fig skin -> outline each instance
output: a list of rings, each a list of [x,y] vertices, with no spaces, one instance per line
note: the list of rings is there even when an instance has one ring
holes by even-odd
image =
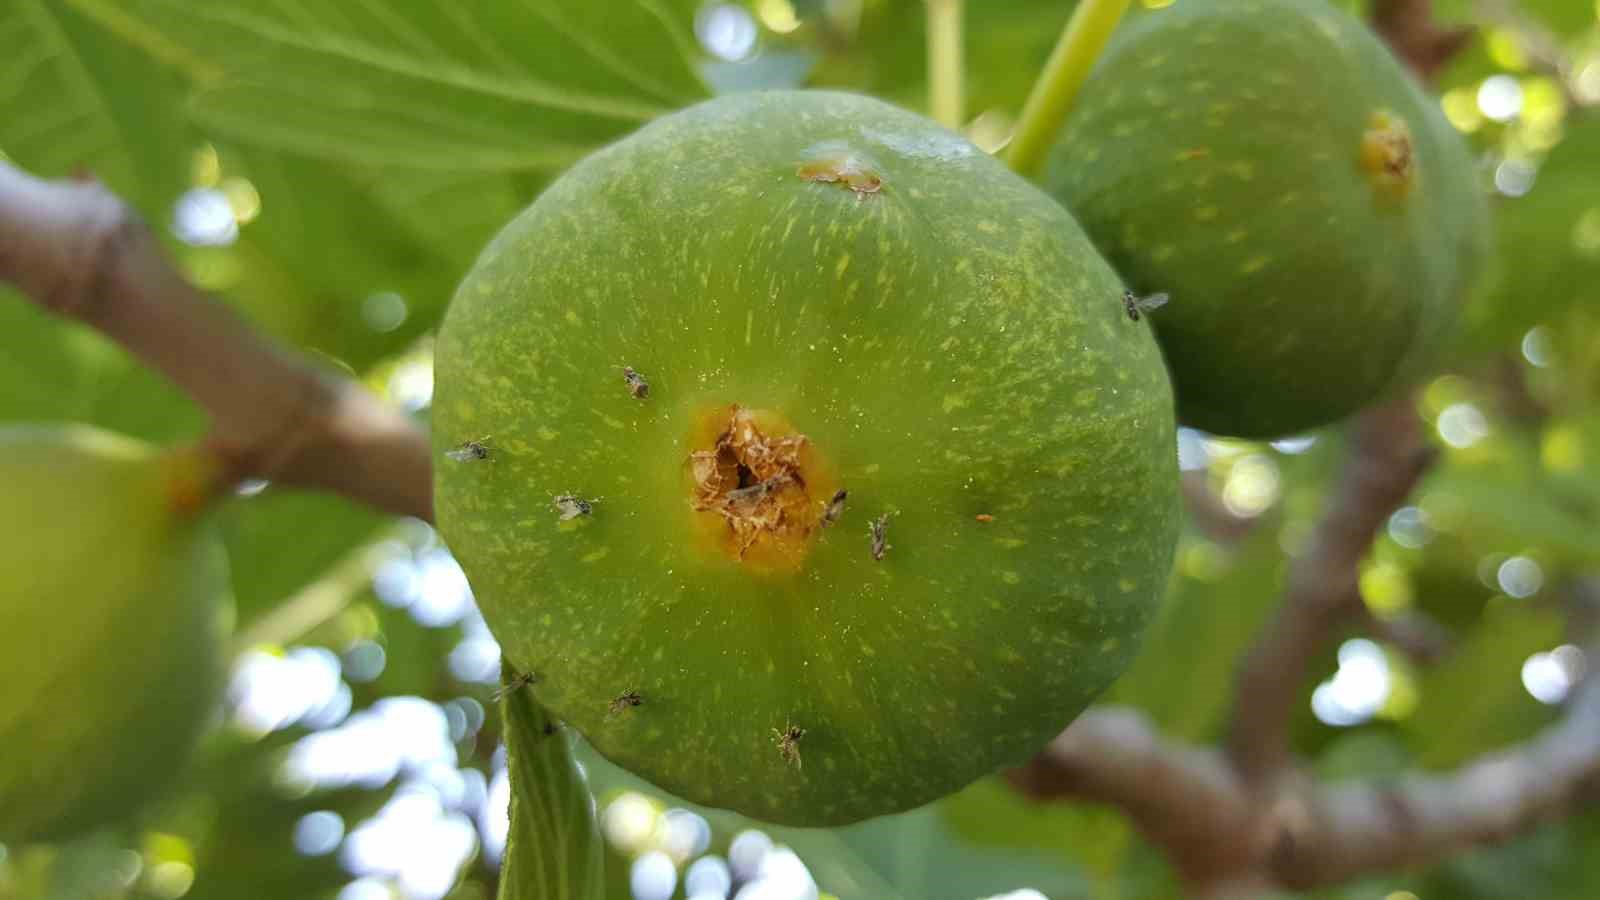
[[[0,426],[0,579],[0,766],[0,842],[54,841],[127,819],[176,779],[217,703],[223,681],[218,611],[227,590],[226,558],[219,538],[200,516],[207,463],[186,453],[172,453],[85,426]]]
[[[496,237],[457,291],[436,344],[435,448],[438,521],[511,665],[531,675],[536,698],[617,763],[690,800],[789,825],[835,825],[922,805],[1041,749],[1125,668],[1168,578],[1179,521],[1171,389],[1147,324],[1126,318],[1122,284],[1056,202],[960,137],[919,116],[864,97],[822,91],[727,95],[664,118],[577,164]],[[749,412],[771,441],[803,434],[801,504],[790,481],[772,487],[790,530],[761,535],[740,559],[707,462],[739,408]]]
[[[1279,437],[1335,422],[1428,371],[1489,254],[1488,205],[1464,142],[1406,70],[1362,23],[1321,0],[1188,0],[1133,17],[1110,43],[1052,153],[1043,183],[1075,216],[1136,293],[1170,293],[1171,303],[1150,315],[1171,371],[1181,422],[1207,431],[1253,438]]]

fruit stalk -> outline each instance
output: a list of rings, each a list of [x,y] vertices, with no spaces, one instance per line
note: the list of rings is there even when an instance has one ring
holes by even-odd
[[[1084,0],[1076,8],[1026,102],[1008,151],[1006,161],[1013,171],[1026,177],[1036,177],[1041,171],[1049,148],[1054,142],[1094,64],[1129,6],[1130,0]]]
[[[505,728],[511,788],[510,824],[497,900],[602,900],[605,894],[603,845],[594,814],[594,802],[586,782],[574,762],[568,737],[525,688],[532,678],[504,668],[501,707]]]
[[[964,0],[927,0],[927,30],[930,113],[937,122],[951,129],[960,129],[964,118],[963,83],[964,79],[963,34]]]

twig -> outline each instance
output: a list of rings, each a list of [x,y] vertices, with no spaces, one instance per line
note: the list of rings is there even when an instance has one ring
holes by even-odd
[[[1378,638],[1397,647],[1413,663],[1426,666],[1438,663],[1454,649],[1454,642],[1450,631],[1431,617],[1417,610],[1406,610],[1392,615],[1376,616],[1363,604],[1357,611],[1362,627]]]
[[[1406,61],[1423,81],[1428,82],[1472,39],[1475,29],[1468,27],[1442,28],[1434,19],[1431,0],[1374,0],[1371,13],[1372,27],[1390,46],[1399,57]]]
[[[1361,609],[1357,570],[1375,535],[1416,484],[1434,455],[1425,448],[1420,424],[1408,394],[1403,396],[1363,413],[1353,425],[1349,457],[1326,512],[1313,533],[1306,554],[1293,562],[1282,604],[1260,638],[1242,662],[1237,675],[1235,704],[1227,748],[1228,757],[1246,782],[1262,783],[1289,766],[1288,727],[1305,680],[1305,668],[1340,621]]]
[[[386,511],[432,519],[431,458],[427,436],[417,424],[351,380],[316,369],[308,360],[261,337],[228,309],[190,285],[166,259],[155,236],[127,205],[96,181],[45,182],[0,161],[0,281],[10,281],[46,309],[95,328],[168,377],[211,414],[213,428],[206,440],[234,481],[250,477],[341,493]]]

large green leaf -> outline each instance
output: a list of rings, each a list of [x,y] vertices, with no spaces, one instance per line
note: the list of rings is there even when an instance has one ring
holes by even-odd
[[[1496,226],[1501,266],[1494,284],[1478,296],[1466,310],[1461,352],[1484,352],[1511,348],[1527,329],[1541,322],[1554,322],[1569,308],[1591,306],[1600,301],[1600,168],[1594,164],[1600,157],[1600,115],[1571,113],[1565,138],[1542,163],[1532,188],[1525,196],[1503,199],[1496,211]]]
[[[0,73],[0,149],[25,167],[41,175],[59,177],[81,168],[92,172],[157,222],[185,183],[192,134],[183,120],[181,75],[150,66],[145,48],[132,46],[60,0],[10,0],[0,8],[0,58],[7,61]]]
[[[1198,536],[1187,536],[1179,551],[1179,570],[1157,617],[1146,632],[1141,650],[1130,668],[1108,693],[1107,701],[1137,706],[1149,714],[1163,733],[1190,740],[1204,739],[1215,729],[1230,700],[1236,660],[1248,648],[1279,597],[1283,563],[1274,528],[1263,525],[1234,547],[1220,546]]]
[[[1430,769],[1457,765],[1477,755],[1525,737],[1553,718],[1554,713],[1534,700],[1523,687],[1520,672],[1529,655],[1550,649],[1562,642],[1563,622],[1558,614],[1528,605],[1530,601],[1508,601],[1490,605],[1481,624],[1440,664],[1427,671],[1418,684],[1419,705],[1415,713],[1401,722],[1401,731],[1413,756]]]

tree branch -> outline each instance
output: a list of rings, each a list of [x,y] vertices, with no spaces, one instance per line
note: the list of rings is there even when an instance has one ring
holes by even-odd
[[[1235,704],[1227,748],[1228,758],[1247,782],[1262,783],[1289,766],[1288,727],[1305,680],[1305,668],[1340,622],[1362,610],[1358,584],[1359,565],[1380,528],[1403,502],[1434,457],[1423,442],[1422,428],[1407,393],[1362,414],[1352,428],[1349,457],[1322,520],[1318,523],[1304,555],[1292,563],[1284,598],[1268,627],[1240,666],[1236,682]]]
[[[1474,35],[1475,29],[1468,27],[1445,28],[1437,24],[1433,15],[1432,0],[1374,0],[1371,12],[1372,27],[1389,45],[1398,57],[1406,61],[1424,82],[1431,81],[1442,67],[1464,48]]]
[[[390,512],[432,519],[431,454],[426,433],[406,415],[387,406],[354,381],[315,368],[306,358],[268,342],[225,307],[190,285],[167,260],[154,234],[127,205],[96,181],[45,182],[0,161],[0,281],[9,281],[46,309],[95,328],[168,377],[207,410],[213,421],[206,445],[220,457],[232,481],[252,477],[340,493]]]
[[[1119,806],[1147,839],[1166,850],[1181,878],[1196,896],[1245,896],[1273,886],[1300,891],[1335,884],[1366,872],[1426,864],[1467,846],[1509,840],[1569,811],[1600,775],[1600,677],[1591,676],[1576,690],[1563,719],[1530,740],[1441,776],[1414,774],[1391,780],[1359,779],[1325,785],[1298,770],[1285,773],[1263,792],[1240,779],[1222,753],[1160,739],[1140,712],[1104,706],[1084,714],[1035,759],[1006,775],[1024,794],[1035,799],[1065,798]]]

